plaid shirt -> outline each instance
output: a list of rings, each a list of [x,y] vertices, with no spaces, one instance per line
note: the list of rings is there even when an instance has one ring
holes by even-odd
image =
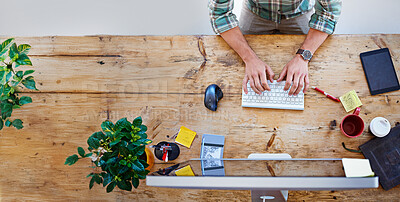
[[[336,23],[341,12],[342,0],[245,0],[248,8],[257,15],[265,19],[279,23],[283,19],[288,19],[296,17],[308,12],[315,6],[315,12],[311,17],[309,24],[310,28],[316,29],[329,34],[332,34],[335,28]],[[209,0],[209,5],[208,3],[210,17],[212,26],[215,33],[219,34],[238,26],[238,21],[236,17],[232,12],[233,6],[233,0]]]

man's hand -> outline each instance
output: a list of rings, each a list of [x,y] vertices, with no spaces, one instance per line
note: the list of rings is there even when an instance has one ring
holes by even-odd
[[[250,86],[256,93],[260,94],[264,91],[270,89],[267,83],[267,76],[272,83],[274,76],[274,74],[269,66],[261,60],[258,57],[250,47],[247,42],[243,35],[238,27],[235,27],[225,32],[221,33],[221,37],[235,50],[245,63],[245,76],[243,80],[243,86],[242,84],[243,89],[246,94],[248,93],[247,86],[247,82],[250,81]]]
[[[242,85],[243,89],[246,94],[248,93],[247,86],[248,80],[249,82],[251,87],[257,94],[261,94],[262,92],[266,90],[270,91],[270,88],[267,83],[267,75],[270,82],[273,82],[274,74],[271,68],[257,57],[249,61],[245,61],[245,74]]]
[[[308,88],[309,84],[308,71],[308,62],[303,59],[301,55],[297,54],[296,55],[290,62],[286,64],[279,76],[279,77],[277,81],[278,82],[282,81],[286,76],[286,81],[285,85],[284,90],[288,90],[290,87],[289,95],[298,95],[303,87],[304,87],[303,92],[305,92]]]

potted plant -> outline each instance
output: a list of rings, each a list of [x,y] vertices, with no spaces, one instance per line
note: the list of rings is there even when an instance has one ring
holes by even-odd
[[[23,105],[33,102],[31,98],[27,96],[18,97],[18,89],[26,87],[27,89],[37,90],[35,82],[33,76],[27,76],[34,72],[34,70],[17,71],[17,67],[25,65],[32,66],[32,63],[27,55],[31,47],[30,45],[26,44],[22,44],[18,46],[13,42],[15,38],[11,38],[6,40],[1,44],[0,49],[0,108],[1,112],[0,123],[0,130],[3,129],[4,124],[8,127],[13,126],[18,129],[23,129],[23,124],[22,120],[18,119],[11,120],[10,118],[14,109],[18,109]]]
[[[106,120],[101,125],[102,131],[96,132],[89,137],[87,141],[89,153],[86,153],[82,147],[77,148],[79,156],[75,154],[68,157],[65,162],[66,165],[72,165],[80,159],[86,158],[90,158],[94,165],[95,171],[86,176],[91,178],[89,188],[91,189],[96,181],[97,185],[103,183],[103,187],[107,186],[106,191],[111,192],[117,186],[122,190],[132,191],[132,186],[137,188],[139,184],[139,179],[145,179],[155,161],[152,152],[145,146],[153,141],[147,139],[147,127],[142,124],[142,117],[136,117],[131,124],[126,118],[119,119],[114,125],[111,121]]]

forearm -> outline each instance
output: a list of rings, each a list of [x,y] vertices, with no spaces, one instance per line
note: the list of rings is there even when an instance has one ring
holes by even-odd
[[[226,42],[242,59],[245,63],[250,61],[253,59],[257,58],[256,54],[255,53],[250,47],[247,42],[239,28],[240,27],[236,27],[220,34],[221,36]]]
[[[324,32],[314,29],[311,28],[308,33],[306,38],[301,47],[301,49],[309,50],[314,54],[315,52],[326,39],[328,36],[328,34]]]

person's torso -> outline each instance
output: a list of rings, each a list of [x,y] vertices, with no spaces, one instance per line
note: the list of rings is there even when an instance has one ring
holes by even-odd
[[[246,0],[247,7],[254,13],[258,15],[263,18],[274,21],[279,23],[281,19],[287,19],[291,18],[296,17],[305,13],[306,13],[312,9],[315,3],[315,0]]]

